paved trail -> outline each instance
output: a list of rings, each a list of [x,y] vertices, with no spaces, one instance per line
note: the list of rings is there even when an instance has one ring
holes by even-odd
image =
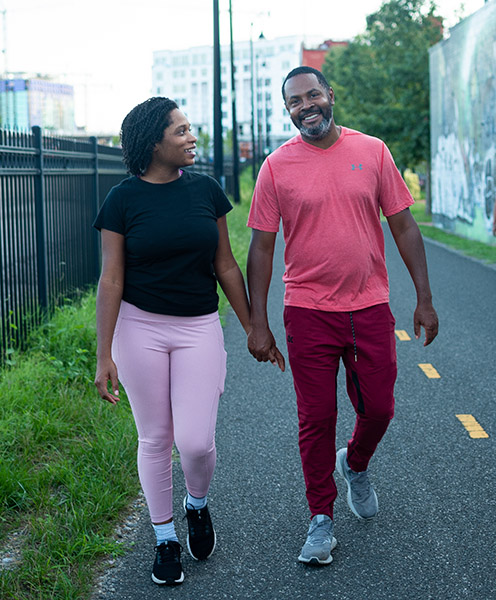
[[[103,591],[95,593],[94,600],[151,600],[168,598],[194,600],[384,600],[496,599],[495,538],[495,462],[494,385],[496,271],[426,241],[430,273],[441,324],[440,335],[431,347],[424,349],[419,341],[398,341],[399,375],[396,390],[396,415],[370,466],[379,499],[380,513],[372,523],[360,523],[345,504],[345,484],[337,477],[340,495],[335,506],[335,534],[339,542],[331,566],[317,569],[296,562],[309,523],[297,444],[297,426],[294,394],[290,372],[282,374],[273,365],[257,363],[247,352],[244,333],[232,314],[228,316],[225,335],[228,358],[228,376],[219,414],[217,433],[218,461],[209,499],[219,541],[215,554],[203,564],[184,554],[185,583],[176,588],[159,588],[150,581],[154,541],[146,514],[141,517],[135,548],[107,576]],[[398,327],[413,336],[411,323],[414,305],[413,286],[389,235],[385,236],[391,284],[391,303]],[[278,244],[270,302],[271,327],[286,356],[282,318],[282,247]],[[346,397],[342,372],[339,383],[338,448],[345,445],[353,425],[353,412]],[[185,546],[186,523],[180,519],[184,486],[179,464],[175,465],[175,507],[179,537]],[[472,440],[455,415],[472,413],[491,437]],[[429,380],[417,364],[430,362],[442,377]]]

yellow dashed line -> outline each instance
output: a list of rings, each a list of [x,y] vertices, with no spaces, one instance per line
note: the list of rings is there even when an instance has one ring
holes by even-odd
[[[455,416],[460,420],[460,421],[468,432],[470,437],[475,439],[488,438],[489,436],[473,416],[469,414],[459,414]]]
[[[420,363],[422,364],[418,364],[418,365],[428,378],[441,378],[440,374],[437,371],[431,364],[427,363]]]
[[[395,330],[395,333],[399,340],[402,341],[407,341],[411,340],[411,338],[405,330]]]

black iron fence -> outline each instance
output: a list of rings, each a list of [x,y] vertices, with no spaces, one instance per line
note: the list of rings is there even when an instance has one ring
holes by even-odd
[[[31,132],[15,132],[0,129],[0,365],[13,348],[21,346],[30,329],[63,300],[97,281],[100,268],[100,249],[98,232],[92,228],[92,223],[109,190],[126,176],[120,149],[97,144],[96,138],[68,139],[44,134],[39,127],[33,127]],[[229,193],[232,188],[232,166],[228,162],[225,166],[225,188]],[[213,164],[197,162],[193,170],[213,175]]]
[[[91,226],[99,206],[110,188],[126,176],[120,149],[99,145],[95,138],[79,140],[44,135],[38,126],[29,132],[0,131],[0,363],[10,349],[22,344],[28,331],[62,299],[95,282],[98,276],[100,258],[98,234]]]

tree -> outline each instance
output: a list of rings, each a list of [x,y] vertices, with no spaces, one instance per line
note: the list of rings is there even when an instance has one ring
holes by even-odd
[[[197,146],[199,157],[200,159],[208,161],[211,155],[211,147],[212,147],[210,135],[206,132],[202,131],[199,131],[197,137]]]
[[[390,0],[376,12],[368,16],[366,32],[351,42],[347,47],[332,49],[327,56],[322,70],[335,91],[336,101],[335,113],[337,122],[383,139],[390,148],[400,169],[414,168],[430,160],[429,85],[429,48],[435,43],[442,39],[442,19],[436,15],[435,2],[423,0]]]

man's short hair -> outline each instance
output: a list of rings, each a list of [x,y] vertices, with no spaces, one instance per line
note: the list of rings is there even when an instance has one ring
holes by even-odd
[[[284,101],[286,101],[285,94],[285,85],[288,80],[293,77],[302,74],[314,74],[317,78],[320,84],[327,90],[329,90],[330,86],[325,77],[320,71],[311,67],[305,66],[301,66],[296,68],[289,72],[284,81],[282,85],[282,94]]]

